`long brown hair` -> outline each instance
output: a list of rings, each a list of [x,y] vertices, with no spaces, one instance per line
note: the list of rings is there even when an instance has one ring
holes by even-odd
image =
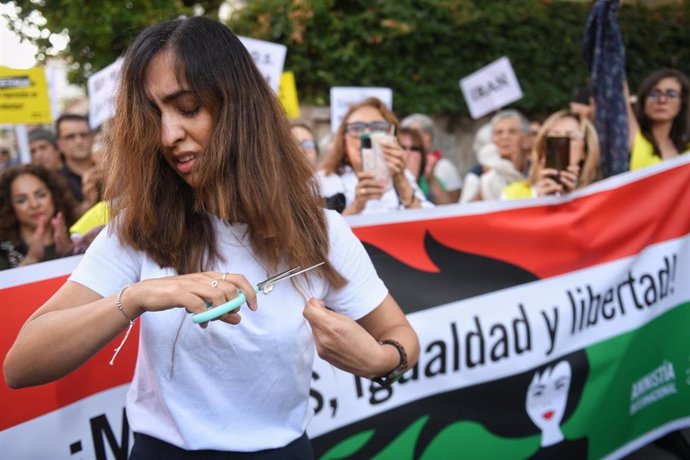
[[[76,204],[64,178],[57,172],[51,171],[42,166],[34,164],[21,164],[6,169],[0,175],[0,241],[10,241],[17,246],[22,244],[20,233],[20,225],[12,206],[11,191],[11,185],[17,177],[25,174],[34,176],[44,183],[50,192],[56,214],[62,212],[65,224],[68,228],[75,222],[76,216],[75,212]]]
[[[342,120],[336,132],[333,144],[333,148],[329,150],[320,165],[320,169],[324,170],[328,174],[333,173],[342,174],[344,165],[350,164],[345,150],[345,145],[346,127],[347,121],[353,112],[363,107],[372,107],[378,110],[384,119],[392,124],[397,132],[399,122],[394,113],[390,111],[380,99],[373,97],[369,97],[359,103],[351,105]]]
[[[566,110],[562,110],[553,114],[547,118],[542,125],[535,139],[532,151],[532,164],[530,165],[529,178],[530,184],[535,184],[538,179],[538,174],[540,167],[540,161],[546,154],[546,138],[550,130],[557,121],[566,118],[573,118],[578,124],[580,128],[580,132],[584,137],[585,158],[580,171],[577,188],[579,188],[602,179],[602,175],[600,165],[600,146],[598,136],[594,125],[585,117],[579,114],[573,113]]]
[[[646,113],[645,108],[646,101],[649,95],[659,81],[666,78],[673,78],[681,85],[680,104],[680,109],[673,121],[669,136],[673,144],[680,154],[687,149],[690,135],[690,116],[689,111],[690,89],[690,80],[684,73],[676,69],[664,68],[653,72],[646,77],[640,85],[637,95],[638,99],[635,110],[635,114],[638,120],[642,135],[652,144],[654,155],[661,157],[658,141],[654,136],[653,131],[653,123]]]
[[[312,172],[290,131],[282,109],[245,48],[236,36],[222,24],[207,18],[195,17],[164,22],[145,29],[127,51],[122,69],[117,108],[110,140],[109,169],[104,197],[111,202],[112,212],[121,241],[145,252],[162,267],[174,267],[180,274],[209,269],[215,261],[224,260],[217,247],[211,214],[227,222],[248,223],[248,235],[254,252],[272,271],[282,262],[292,265],[308,265],[325,259],[324,275],[331,284],[340,287],[346,282],[328,262],[328,231],[322,204]],[[148,99],[144,85],[146,69],[152,58],[162,51],[172,51],[177,79],[184,83],[212,113],[214,126],[202,160],[195,164],[195,190],[188,186],[165,162],[160,142],[160,115]]]

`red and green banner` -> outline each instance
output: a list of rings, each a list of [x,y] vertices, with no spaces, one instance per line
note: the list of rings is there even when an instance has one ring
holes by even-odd
[[[377,270],[419,334],[422,352],[418,364],[391,388],[383,388],[317,360],[314,366],[311,397],[315,414],[308,428],[318,458],[438,459],[451,458],[619,458],[669,431],[690,426],[690,345],[686,331],[690,318],[690,155],[651,168],[613,177],[567,196],[508,202],[477,203],[354,218],[349,221],[371,256]],[[133,370],[136,344],[130,340],[113,368],[107,364],[118,339],[72,375],[48,385],[21,390],[0,386],[3,410],[0,414],[0,445],[7,458],[124,458],[133,441],[124,412],[124,395]],[[24,321],[62,283],[78,261],[76,257],[0,273],[0,297],[5,316],[0,337],[0,355],[5,354]]]

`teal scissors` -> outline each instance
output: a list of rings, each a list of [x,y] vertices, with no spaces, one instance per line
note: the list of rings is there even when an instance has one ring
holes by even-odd
[[[205,312],[194,314],[192,317],[194,323],[203,323],[217,318],[237,308],[246,302],[246,296],[240,291],[238,291],[238,296],[223,304],[210,308]],[[324,264],[323,261],[314,265],[304,268],[301,266],[295,267],[280,273],[256,284],[254,287],[255,292],[262,292],[268,295],[273,289],[275,284],[277,283],[309,271]]]

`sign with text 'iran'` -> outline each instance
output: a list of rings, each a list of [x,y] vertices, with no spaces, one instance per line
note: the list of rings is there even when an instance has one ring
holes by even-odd
[[[472,118],[476,119],[522,98],[523,94],[508,57],[503,57],[460,80],[460,86]]]

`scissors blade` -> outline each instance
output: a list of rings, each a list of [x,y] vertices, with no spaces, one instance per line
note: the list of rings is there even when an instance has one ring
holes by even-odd
[[[323,261],[308,267],[304,268],[300,267],[302,266],[295,267],[280,273],[261,282],[257,284],[258,290],[267,293],[272,289],[273,285],[278,282],[283,281],[311,270],[320,266],[326,263]]]

